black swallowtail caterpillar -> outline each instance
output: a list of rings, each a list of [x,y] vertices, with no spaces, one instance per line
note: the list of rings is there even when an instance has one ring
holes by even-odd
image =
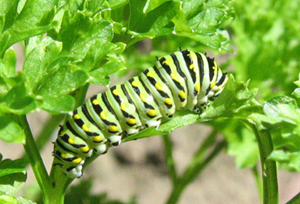
[[[93,154],[104,154],[111,145],[116,146],[120,144],[123,137],[137,133],[141,130],[150,127],[158,127],[162,120],[171,119],[178,109],[186,109],[200,113],[203,109],[209,105],[209,100],[213,100],[222,92],[227,80],[226,73],[223,73],[214,60],[203,54],[185,50],[181,50],[172,54],[157,59],[156,64],[152,67],[145,70],[138,76],[136,76],[121,84],[113,86],[103,93],[94,96],[87,100],[85,104],[76,109],[59,131],[58,137],[54,145],[53,155],[55,156],[54,165],[61,166],[64,173],[73,178],[82,176],[82,167],[87,157],[89,157]]]

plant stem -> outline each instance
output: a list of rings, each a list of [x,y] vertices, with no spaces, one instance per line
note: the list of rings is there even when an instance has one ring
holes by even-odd
[[[259,147],[261,163],[262,170],[263,192],[263,203],[266,204],[277,204],[278,202],[278,190],[277,175],[277,171],[276,162],[268,159],[269,156],[273,150],[273,145],[271,136],[269,132],[265,129],[262,126],[259,122],[255,122],[254,120],[250,120],[248,121],[247,121],[246,125],[251,128],[255,135],[257,139]]]
[[[74,179],[72,179],[67,176],[61,171],[60,167],[56,166],[52,166],[50,177],[51,179],[52,191],[50,200],[54,201],[56,201],[52,203],[62,204],[64,203],[64,199],[66,190],[70,184]]]
[[[43,127],[43,128],[37,136],[36,135],[35,143],[38,150],[39,151],[43,148],[45,144],[49,142],[49,138],[50,138],[53,131],[56,127],[58,127],[59,122],[62,120],[64,116],[62,115],[52,115],[48,120]],[[28,159],[28,156],[25,152],[21,157],[21,158],[25,158]]]
[[[217,143],[214,147],[214,148],[206,158],[204,158],[205,151],[201,151],[197,152],[197,153],[192,160],[191,164],[188,167],[183,175],[183,177],[186,181],[184,182],[188,183],[192,182],[200,173],[204,168],[206,166],[214,159],[221,150],[225,148],[227,143],[225,142],[227,141],[223,140],[222,141]],[[203,148],[208,148],[207,146],[203,145]]]
[[[24,148],[27,154],[33,170],[34,174],[41,189],[43,194],[44,200],[47,196],[47,190],[52,188],[51,187],[49,177],[37,147],[35,142],[31,131],[27,120],[25,115],[19,117],[20,123],[23,129],[26,136],[25,145],[24,143]]]
[[[169,174],[171,177],[174,186],[177,179],[177,172],[175,166],[175,164],[172,153],[173,145],[171,140],[169,136],[170,135],[164,135],[163,138],[165,153],[165,161],[168,168]]]
[[[190,163],[181,177],[177,177],[173,182],[173,189],[166,203],[171,204],[177,203],[182,193],[186,186],[194,180],[201,172],[220,152],[226,145],[226,141],[224,140],[216,144],[211,152],[204,159],[204,155],[207,153],[207,149],[212,146],[215,141],[217,135],[217,131],[215,129],[206,139],[192,158]]]

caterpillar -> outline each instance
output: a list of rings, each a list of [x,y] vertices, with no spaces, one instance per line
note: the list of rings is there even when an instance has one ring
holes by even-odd
[[[135,134],[144,129],[150,127],[158,127],[162,121],[171,119],[178,110],[186,109],[200,114],[209,104],[209,102],[215,99],[222,91],[227,81],[226,74],[217,65],[214,59],[207,57],[205,54],[193,52],[188,50],[180,50],[164,57],[158,58],[154,66],[141,72],[141,74],[130,79],[122,84],[115,85],[104,92],[94,96],[89,99],[81,106],[74,110],[65,123],[60,129],[56,140],[54,144],[54,165],[60,166],[63,172],[72,178],[79,178],[83,175],[82,168],[85,160],[93,154],[105,154],[110,146],[118,146],[124,137]]]

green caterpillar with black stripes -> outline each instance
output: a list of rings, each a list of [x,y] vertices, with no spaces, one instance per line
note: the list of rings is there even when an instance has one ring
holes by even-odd
[[[162,121],[171,119],[178,110],[186,109],[200,114],[209,104],[210,100],[214,100],[222,91],[227,81],[226,73],[223,73],[214,60],[201,53],[197,53],[186,50],[181,50],[171,54],[157,59],[156,64],[152,67],[145,70],[138,76],[136,76],[121,84],[113,86],[103,93],[94,96],[87,100],[84,105],[77,108],[69,117],[67,121],[61,128],[54,146],[53,156],[55,157],[53,165],[59,165],[63,172],[72,178],[78,178],[82,176],[82,168],[86,158],[94,154],[102,154],[106,153],[109,147],[119,145],[124,137],[135,134],[144,129],[150,127],[158,127]]]

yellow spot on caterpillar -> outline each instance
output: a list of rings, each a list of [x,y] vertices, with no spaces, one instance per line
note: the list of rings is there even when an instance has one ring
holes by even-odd
[[[61,154],[61,158],[65,159],[66,158],[66,154]]]
[[[191,64],[189,67],[189,69],[194,69],[195,68],[194,64]]]
[[[132,86],[137,87],[138,85],[137,81],[133,81],[131,82]]]
[[[178,81],[178,77],[175,73],[171,73],[170,75],[171,77],[174,81]]]
[[[98,136],[94,136],[93,139],[94,142],[101,142],[102,140],[102,138],[99,134]]]
[[[169,65],[169,62],[166,60],[161,63],[164,64]]]
[[[162,91],[162,87],[160,83],[156,83],[155,86],[156,89],[160,91]]]
[[[68,141],[69,144],[74,144],[75,142],[73,138],[69,138]]]
[[[78,157],[79,158],[74,159],[72,162],[76,164],[79,164],[82,160],[82,159]]]
[[[97,99],[95,99],[91,102],[95,105],[99,105],[99,100]]]
[[[199,92],[200,90],[200,83],[196,83],[195,86],[195,91]]]
[[[147,95],[144,93],[140,93],[140,97],[143,102],[147,102]]]
[[[183,99],[187,98],[186,97],[186,95],[184,91],[181,91],[177,94]]]
[[[110,132],[118,132],[118,127],[114,125],[110,125],[108,129]]]
[[[173,80],[176,78],[176,75],[173,73],[170,74],[170,75]]]
[[[150,109],[147,114],[152,117],[156,116],[157,114],[155,110],[154,109]]]
[[[88,126],[85,124],[84,125],[83,123],[82,128],[85,132],[88,132],[89,130]]]
[[[76,114],[72,117],[75,119],[80,119],[80,115],[78,114]]]
[[[114,89],[113,92],[114,95],[119,95],[119,93],[117,89]]]
[[[216,82],[214,81],[212,81],[210,85],[211,90],[215,85]]]
[[[172,100],[170,98],[166,98],[164,102],[168,105],[172,105]]]
[[[149,77],[153,78],[153,73],[149,71],[146,76]]]
[[[107,117],[104,111],[103,110],[100,114],[100,116],[102,120],[106,120],[107,118]]]
[[[127,123],[131,125],[135,125],[136,123],[136,119],[132,118],[129,118],[127,121]]]
[[[214,62],[214,66],[212,67],[214,70],[217,69],[217,64],[215,60]]]
[[[123,101],[120,105],[122,111],[126,111],[127,108],[126,107],[125,103]]]
[[[85,146],[80,148],[82,152],[86,153],[90,150],[88,146]]]

